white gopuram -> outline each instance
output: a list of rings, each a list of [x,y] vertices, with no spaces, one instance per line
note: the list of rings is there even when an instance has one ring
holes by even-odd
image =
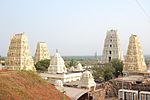
[[[123,70],[129,72],[129,73],[132,72],[146,72],[147,70],[147,66],[146,66],[144,57],[142,48],[141,47],[140,41],[137,35],[133,35],[133,33],[129,39],[129,43],[127,53],[125,60],[124,66]]]
[[[101,63],[107,63],[113,60],[114,59],[118,59],[123,60],[123,56],[121,48],[120,41],[117,31],[118,30],[116,30],[110,29],[112,30],[108,30],[106,36],[104,45],[103,52],[102,56]]]
[[[69,70],[69,71],[73,72],[76,71],[74,67],[75,66],[71,66]]]
[[[83,67],[82,67],[81,63],[78,63],[77,67],[76,65],[76,70],[79,71],[83,71]]]
[[[35,69],[32,57],[30,53],[28,42],[28,40],[27,36],[23,33],[18,33],[20,34],[14,34],[14,35],[11,39],[10,45],[9,48],[7,55],[6,62],[6,66],[9,68],[7,69],[14,70],[29,70],[36,71],[36,69]]]
[[[56,74],[59,73],[67,73],[67,68],[65,66],[64,61],[60,54],[59,55],[58,51],[57,49],[55,54],[52,58],[50,62],[50,66],[48,68],[48,73]]]
[[[36,64],[38,61],[46,59],[50,59],[50,56],[48,51],[48,47],[46,43],[44,42],[38,42],[37,45],[35,56],[34,63]]]
[[[77,86],[90,89],[92,87],[94,87],[95,89],[96,85],[96,84],[92,75],[90,72],[91,71],[87,71],[83,72],[80,82],[81,83]]]

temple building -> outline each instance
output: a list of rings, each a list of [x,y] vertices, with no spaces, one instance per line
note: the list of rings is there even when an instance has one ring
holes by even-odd
[[[96,84],[92,75],[89,71],[86,71],[82,69],[82,65],[80,63],[76,66],[72,66],[68,71],[66,70],[65,63],[63,59],[58,52],[58,49],[55,54],[51,59],[49,69],[48,67],[48,72],[43,72],[38,74],[42,77],[42,78],[46,80],[55,86],[60,92],[64,93],[72,99],[70,100],[77,100],[81,98],[83,100],[85,100],[84,96],[87,96],[88,93],[89,95],[88,97],[92,96],[93,90],[95,93],[96,85]],[[99,93],[99,89],[97,92]],[[95,98],[94,96],[93,98]],[[96,100],[98,100],[97,98]],[[102,100],[104,100],[103,98]],[[92,93],[89,93],[90,92]]]
[[[36,69],[35,69],[32,57],[30,53],[28,42],[28,38],[27,37],[24,33],[20,33],[18,34],[14,34],[12,38],[11,39],[10,45],[8,51],[6,61],[6,67],[11,70],[29,70],[36,71]]]
[[[77,63],[79,64],[75,67],[77,71],[83,71],[83,67],[82,67],[81,63]]]
[[[55,54],[52,58],[50,62],[50,65],[48,69],[48,73],[54,73],[52,74],[61,73],[67,73],[67,68],[65,66],[63,58],[62,58],[58,52],[58,49]]]
[[[90,89],[91,87],[95,88],[96,86],[96,84],[92,75],[90,72],[91,71],[86,71],[84,72],[83,72],[80,82],[79,87],[87,88]]]
[[[63,59],[60,54],[59,52],[58,54],[58,49],[55,54],[52,58],[50,62],[50,65],[48,69],[48,73],[40,73],[40,74],[42,77],[43,78],[47,80],[51,83],[54,84],[56,80],[60,80],[64,83],[69,82],[80,80],[82,73],[83,72],[72,72],[74,73],[70,72],[67,72],[67,68],[65,67],[65,63]]]
[[[129,43],[127,53],[125,60],[124,66],[123,70],[130,73],[131,71],[131,73],[134,72],[145,72],[147,71],[147,67],[145,63],[143,52],[142,48],[141,47],[140,41],[137,35],[133,35],[133,33],[129,39]]]
[[[71,72],[72,72],[76,71],[74,67],[75,66],[71,66],[69,70]]]
[[[48,47],[46,43],[44,42],[38,42],[37,45],[35,56],[34,63],[36,64],[38,61],[46,59],[50,59],[50,56],[48,51]]]
[[[108,30],[106,36],[104,45],[103,52],[102,56],[101,63],[107,63],[111,61],[113,60],[111,59],[118,59],[123,60],[123,56],[121,48],[120,41],[117,31],[117,30],[110,29],[112,30]]]

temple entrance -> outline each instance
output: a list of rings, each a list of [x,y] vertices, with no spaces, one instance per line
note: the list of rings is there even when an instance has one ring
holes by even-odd
[[[111,61],[111,57],[109,57],[109,63]]]

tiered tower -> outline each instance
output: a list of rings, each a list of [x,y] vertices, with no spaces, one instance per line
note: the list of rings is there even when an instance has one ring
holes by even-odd
[[[80,82],[79,87],[89,88],[94,87],[95,89],[96,85],[96,84],[92,75],[90,71],[86,71],[84,72],[83,72]]]
[[[139,39],[137,36],[138,35],[131,35],[130,39],[129,40],[128,50],[127,53],[125,61],[123,70],[129,72],[143,72],[147,71],[147,69],[144,58],[143,53]]]
[[[27,36],[23,33],[18,33],[20,34],[15,34],[11,39],[11,40],[8,52],[7,54],[6,65],[9,68],[7,69],[14,70],[30,70],[34,71],[36,70],[34,66],[33,60],[29,50],[28,40]]]
[[[114,29],[107,31],[107,35],[106,35],[103,51],[102,58],[101,62],[102,60],[102,63],[107,63],[111,61],[113,60],[111,59],[118,59],[123,60],[123,56],[120,44],[120,40],[117,33],[117,30],[112,30]]]
[[[82,67],[81,63],[78,63],[77,67],[76,65],[76,70],[79,71],[83,71],[83,67]]]
[[[35,59],[34,63],[36,64],[38,61],[46,59],[50,59],[50,56],[48,51],[48,47],[46,43],[44,42],[38,42],[35,55]]]
[[[58,51],[57,49],[55,54],[52,58],[50,62],[50,65],[48,69],[48,73],[56,74],[59,73],[67,73],[67,68],[65,67],[65,63],[63,59],[58,52]]]

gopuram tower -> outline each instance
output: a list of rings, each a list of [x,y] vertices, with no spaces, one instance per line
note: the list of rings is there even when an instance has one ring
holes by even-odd
[[[146,72],[147,70],[147,69],[144,58],[143,54],[143,50],[142,50],[140,42],[138,37],[136,36],[138,35],[131,35],[130,39],[129,37],[129,42],[126,58],[125,57],[124,69],[123,67],[124,72],[132,73],[133,72],[138,72],[136,73],[141,72]]]
[[[36,50],[34,63],[36,64],[38,61],[46,59],[50,59],[50,56],[48,51],[48,47],[46,43],[44,42],[38,42]]]
[[[29,70],[36,71],[35,67],[34,66],[33,60],[29,50],[28,40],[27,36],[23,33],[18,33],[20,34],[14,34],[14,35],[11,39],[10,45],[9,48],[7,55],[6,62],[6,66],[9,68],[7,69],[14,70]]]
[[[65,63],[63,59],[60,54],[60,52],[59,54],[57,49],[56,52],[54,56],[52,58],[50,62],[50,64],[48,68],[48,73],[55,74],[57,74],[60,73],[58,74],[63,73],[67,73],[67,68],[65,67]]]
[[[114,59],[118,59],[123,60],[123,56],[120,43],[120,40],[117,33],[117,30],[114,30],[112,29],[107,31],[104,45],[102,57],[101,63],[107,63],[113,60]]]

